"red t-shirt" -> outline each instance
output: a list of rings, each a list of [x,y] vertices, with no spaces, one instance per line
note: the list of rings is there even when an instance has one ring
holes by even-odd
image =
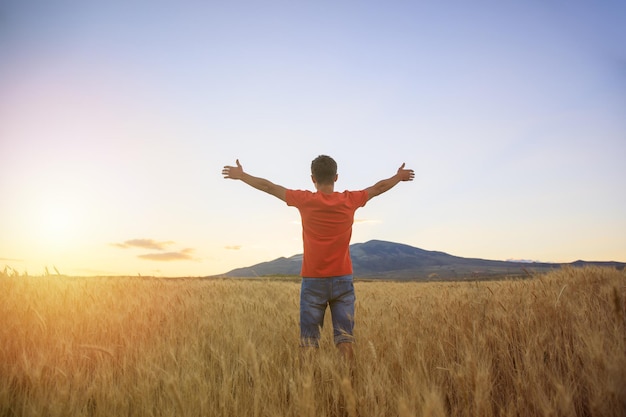
[[[286,194],[286,202],[288,206],[295,206],[300,212],[302,221],[304,254],[301,273],[303,277],[331,277],[352,274],[352,263],[350,257],[349,248],[355,211],[366,204],[368,197],[367,191],[354,191],[334,192],[330,194],[316,192],[287,189]]]

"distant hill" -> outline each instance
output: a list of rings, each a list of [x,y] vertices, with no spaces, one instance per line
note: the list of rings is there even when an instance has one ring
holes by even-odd
[[[454,256],[443,252],[429,251],[403,244],[377,240],[372,240],[367,242],[352,244],[350,248],[355,278],[407,280],[449,280],[484,279],[508,276],[526,275],[530,273],[547,271],[566,265],[577,267],[588,265],[608,266],[623,269],[626,264],[619,262],[596,262],[578,261],[567,264],[544,263],[523,261],[498,261]],[[299,276],[302,262],[302,253],[288,258],[283,257],[251,266],[232,270],[220,276],[229,277]]]

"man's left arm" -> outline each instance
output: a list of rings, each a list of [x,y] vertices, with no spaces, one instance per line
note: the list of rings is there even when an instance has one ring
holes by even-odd
[[[273,183],[267,179],[256,177],[244,172],[243,168],[238,159],[236,161],[236,166],[224,166],[222,173],[225,179],[233,179],[240,180],[254,188],[272,195],[286,202],[286,188],[282,186]]]

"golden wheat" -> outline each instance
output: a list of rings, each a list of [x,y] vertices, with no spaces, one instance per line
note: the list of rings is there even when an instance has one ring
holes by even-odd
[[[289,281],[207,280],[180,280],[129,278],[22,277],[12,274],[0,274],[0,416],[357,416],[622,416],[626,414],[626,337],[624,297],[626,278],[624,272],[608,269],[587,268],[559,270],[527,280],[456,283],[419,283],[357,282],[356,364],[352,370],[342,363],[331,343],[330,322],[325,327],[320,349],[307,360],[298,349],[298,283]]]

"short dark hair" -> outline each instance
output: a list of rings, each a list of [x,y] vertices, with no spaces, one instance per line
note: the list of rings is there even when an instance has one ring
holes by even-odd
[[[332,184],[334,183],[337,173],[337,164],[335,160],[329,156],[325,155],[320,155],[314,159],[311,164],[311,172],[316,182],[323,185]]]

